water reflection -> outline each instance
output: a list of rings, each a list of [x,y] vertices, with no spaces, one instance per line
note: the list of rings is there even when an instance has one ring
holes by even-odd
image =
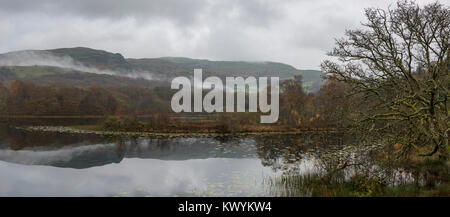
[[[322,135],[260,136],[237,138],[114,138],[91,135],[28,132],[5,127],[0,132],[0,173],[2,177],[0,184],[0,196],[270,196],[264,182],[267,178],[289,173],[308,173],[317,171],[319,162],[317,158],[306,154],[310,149],[325,145],[339,145],[330,143],[337,140],[330,140],[323,144],[318,141]]]
[[[168,161],[153,159],[125,159],[119,164],[110,164],[99,167],[93,167],[81,170],[41,166],[29,166],[0,162],[0,171],[8,176],[1,181],[0,190],[0,196],[126,196],[249,196],[264,195],[264,189],[261,185],[261,176],[273,173],[266,168],[262,168],[256,159],[239,159],[231,160],[220,158],[179,161]]]

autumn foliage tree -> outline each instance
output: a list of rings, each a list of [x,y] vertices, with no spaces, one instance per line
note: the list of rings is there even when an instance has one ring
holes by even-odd
[[[349,87],[346,83],[337,81],[333,79],[328,79],[317,94],[316,93],[315,104],[316,111],[319,117],[317,121],[320,126],[330,128],[343,129],[347,129],[353,125],[353,119],[352,114],[353,110],[357,107],[361,108],[359,101],[358,95],[354,95]]]
[[[8,93],[8,89],[1,83],[0,84],[0,115],[5,114],[6,102],[7,97]]]
[[[305,118],[303,113],[304,111],[305,104],[307,97],[302,86],[302,77],[299,75],[294,77],[294,79],[290,79],[283,82],[281,86],[280,112],[281,121],[285,124],[297,126],[301,125],[304,121]]]

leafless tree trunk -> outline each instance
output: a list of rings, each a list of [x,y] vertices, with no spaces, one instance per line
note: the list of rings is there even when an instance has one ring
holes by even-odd
[[[394,7],[390,7],[386,10],[372,8],[364,10],[367,20],[360,29],[346,31],[346,37],[336,40],[336,46],[329,55],[337,58],[337,61],[324,61],[321,68],[329,74],[331,79],[342,81],[350,85],[353,91],[363,95],[368,108],[358,116],[358,120],[369,128],[367,135],[379,135],[383,138],[390,138],[389,142],[402,143],[401,153],[405,153],[409,150],[418,150],[421,156],[430,156],[440,152],[443,157],[448,157],[449,111],[449,78],[450,56],[449,40],[450,8],[437,2],[421,7],[413,2],[399,1]]]

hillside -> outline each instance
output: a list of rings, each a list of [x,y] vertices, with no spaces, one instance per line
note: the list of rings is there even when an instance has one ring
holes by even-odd
[[[308,92],[314,92],[318,90],[323,83],[321,75],[322,75],[322,71],[312,70],[300,70],[286,64],[275,62],[255,62],[233,61],[214,61],[198,59],[193,59],[181,57],[160,57],[162,58],[134,59],[126,59],[136,68],[150,71],[164,77],[169,77],[182,75],[187,72],[191,74],[194,68],[202,68],[204,72],[205,76],[217,76],[222,78],[228,76],[253,76],[257,77],[264,76],[279,76],[281,80],[290,79],[297,75],[302,75],[303,79],[303,84]]]
[[[0,62],[1,70],[0,81],[4,83],[12,79],[27,80],[37,83],[42,82],[46,84],[53,82],[59,82],[71,85],[83,86],[96,85],[110,86],[119,85],[152,85],[156,83],[164,85],[174,77],[179,76],[191,76],[194,68],[203,68],[205,76],[217,76],[223,78],[227,76],[279,76],[281,80],[289,79],[297,75],[302,75],[304,88],[309,92],[317,91],[323,83],[320,70],[300,70],[286,64],[274,62],[216,61],[178,57],[145,58],[141,59],[124,58],[121,54],[81,47],[75,48],[64,48],[48,50],[32,50],[11,52],[0,55]],[[142,81],[133,81],[133,78],[143,78],[149,80],[153,80],[152,84],[146,84]]]
[[[39,85],[60,84],[79,87],[100,86],[104,87],[127,86],[147,87],[148,88],[159,86],[166,86],[170,83],[166,81],[156,80],[148,80],[141,78],[136,79],[122,76],[103,74],[90,73],[64,68],[49,66],[0,66],[0,83],[7,84],[14,80],[19,80],[28,82]]]
[[[56,56],[69,56],[78,62],[82,63],[88,67],[93,67],[97,68],[101,70],[106,69],[116,71],[122,71],[126,72],[131,71],[132,67],[125,59],[120,53],[111,53],[106,51],[80,47],[74,48],[62,48],[58,49],[46,50]]]

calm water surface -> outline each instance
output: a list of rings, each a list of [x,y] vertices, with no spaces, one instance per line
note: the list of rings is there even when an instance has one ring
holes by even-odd
[[[313,137],[309,135],[285,136],[263,136],[240,138],[138,138],[106,138],[99,136],[72,134],[26,132],[3,126],[0,130],[0,196],[271,196],[267,179],[287,173],[305,173],[317,171],[318,160],[306,154],[308,149],[316,145],[311,142]]]

